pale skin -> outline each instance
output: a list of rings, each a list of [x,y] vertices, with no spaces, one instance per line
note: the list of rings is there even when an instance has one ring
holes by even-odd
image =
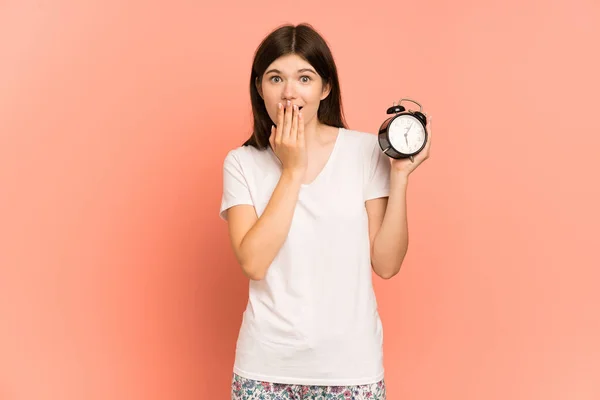
[[[255,83],[271,118],[277,124],[272,129],[269,142],[282,167],[281,176],[262,215],[258,217],[253,206],[240,204],[229,209],[228,214],[230,240],[237,259],[245,275],[252,280],[263,280],[270,265],[287,238],[301,185],[313,181],[326,163],[332,151],[338,129],[321,123],[317,117],[318,106],[330,93],[330,86],[324,82],[308,62],[296,55],[288,55],[275,60],[266,70],[262,78]],[[390,197],[368,200],[365,204],[368,215],[372,270],[383,279],[389,279],[398,273],[408,250],[408,230],[406,206],[406,195],[409,175],[429,156],[431,138],[430,117],[428,124],[429,139],[425,148],[412,160],[391,160]]]

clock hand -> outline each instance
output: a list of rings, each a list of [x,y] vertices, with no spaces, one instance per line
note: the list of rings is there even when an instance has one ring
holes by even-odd
[[[405,137],[405,139],[407,146],[409,145],[407,137],[408,136],[408,132],[409,132],[412,126],[412,122],[411,125],[409,125],[404,135]]]

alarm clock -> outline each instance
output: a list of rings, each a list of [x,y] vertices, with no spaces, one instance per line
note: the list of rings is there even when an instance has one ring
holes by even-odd
[[[408,158],[414,162],[414,156],[423,150],[428,138],[428,134],[426,129],[427,121],[426,115],[422,111],[422,106],[417,102],[407,98],[402,98],[398,104],[393,103],[392,107],[388,108],[386,114],[395,114],[387,119],[381,124],[378,133],[378,137],[379,145],[384,154],[391,158],[398,159]],[[404,101],[411,102],[419,106],[419,110],[415,111],[407,109],[400,104]]]

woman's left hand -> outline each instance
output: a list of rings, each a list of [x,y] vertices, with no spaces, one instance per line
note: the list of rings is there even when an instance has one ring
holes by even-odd
[[[390,158],[391,166],[391,170],[392,174],[399,175],[397,174],[407,177],[424,161],[429,158],[431,142],[432,138],[431,129],[431,116],[427,116],[427,124],[426,126],[428,134],[428,138],[427,142],[425,146],[421,152],[414,156],[414,161],[411,161],[410,158],[400,159],[396,159]]]

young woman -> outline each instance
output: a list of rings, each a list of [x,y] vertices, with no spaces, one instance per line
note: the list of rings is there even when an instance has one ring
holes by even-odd
[[[268,35],[257,49],[251,71],[250,93],[254,118],[253,134],[243,145],[229,152],[224,161],[224,183],[220,216],[227,221],[232,248],[244,274],[250,279],[249,298],[237,342],[231,394],[233,399],[362,399],[381,400],[386,398],[382,352],[383,332],[372,284],[372,271],[385,280],[398,274],[408,247],[406,196],[409,175],[429,156],[429,145],[412,160],[393,160],[381,152],[376,135],[348,129],[343,118],[340,87],[335,62],[326,41],[308,24],[282,26]]]

